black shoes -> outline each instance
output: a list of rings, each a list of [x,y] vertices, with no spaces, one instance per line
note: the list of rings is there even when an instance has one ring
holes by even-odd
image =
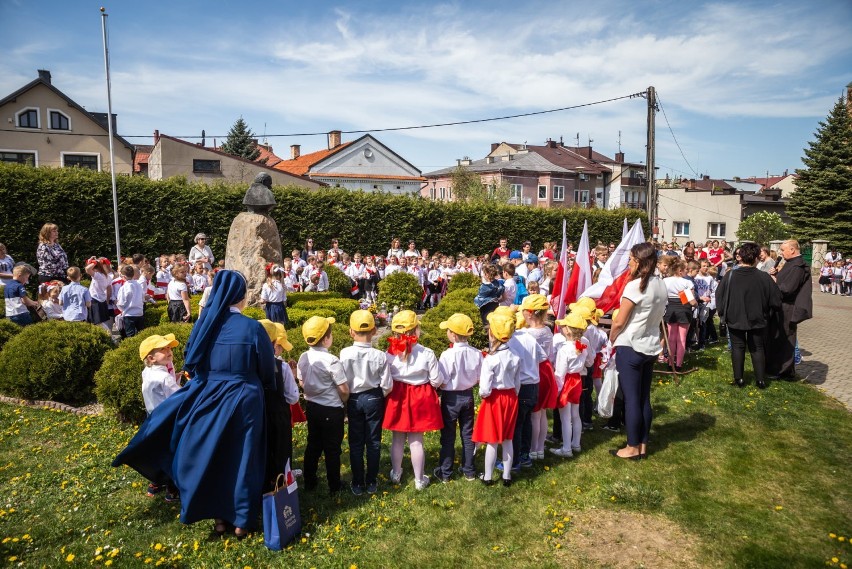
[[[744,379],[740,378],[741,379],[735,379],[733,383],[733,385],[737,385],[736,386],[741,388],[745,386],[745,382]]]

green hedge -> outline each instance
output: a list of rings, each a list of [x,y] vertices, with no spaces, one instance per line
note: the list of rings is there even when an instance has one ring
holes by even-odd
[[[335,292],[293,292],[287,294],[287,304],[288,308],[297,307],[302,302],[328,299],[349,298],[348,293],[345,298],[342,294]]]
[[[284,252],[301,246],[310,235],[320,247],[327,247],[332,237],[338,237],[344,250],[374,254],[386,252],[392,235],[413,240],[433,251],[477,253],[490,252],[504,234],[514,248],[529,238],[537,250],[544,241],[560,240],[562,218],[567,220],[569,239],[576,243],[586,218],[592,240],[620,241],[623,217],[631,223],[639,216],[647,226],[645,214],[638,210],[565,209],[434,202],[419,198],[325,188],[318,190],[277,186],[272,189],[280,206],[271,212],[277,222]],[[14,259],[34,262],[38,231],[46,221],[60,225],[60,241],[72,264],[79,264],[91,254],[110,256],[115,252],[110,173],[70,168],[40,168],[0,163],[0,203],[16,205],[0,209],[0,224],[4,229],[4,241]],[[233,218],[244,209],[241,202],[249,183],[237,184],[188,182],[181,176],[158,182],[140,176],[120,176],[117,180],[119,215],[123,252],[154,255],[166,252],[188,252],[198,231],[207,232],[215,257],[223,258],[227,235]],[[293,219],[309,221],[305,223],[292,223]],[[186,220],[176,226],[174,219]]]
[[[22,331],[22,327],[3,317],[0,321],[0,350],[2,350],[3,346],[14,336]]]
[[[92,402],[93,378],[100,366],[104,355],[114,347],[108,333],[101,327],[82,322],[50,321],[24,327],[22,331],[9,340],[0,354],[0,393],[27,399],[57,401],[73,405],[86,404]]]
[[[448,293],[457,290],[467,288],[476,287],[478,288],[482,282],[480,277],[472,273],[462,272],[463,273],[458,273],[452,276],[447,287]]]
[[[331,311],[330,316],[334,317],[337,322],[348,325],[349,318],[353,312],[359,308],[359,301],[352,299],[348,299],[340,298],[338,299],[329,299],[300,302],[295,310],[305,311],[314,314],[318,314],[318,311]]]
[[[406,272],[401,272],[397,271],[378,282],[378,304],[385,303],[389,311],[392,311],[395,306],[401,310],[406,309],[415,309],[422,299],[423,292],[423,288],[419,283],[416,277]]]
[[[332,309],[317,308],[313,308],[310,310],[306,310],[298,307],[296,308],[288,309],[289,328],[298,328],[302,326],[302,324],[312,316],[331,317],[336,317],[335,313]],[[294,333],[288,331],[288,335]],[[296,333],[300,333],[297,329]]]
[[[122,420],[140,423],[145,419],[146,413],[141,388],[142,383],[141,374],[145,365],[139,357],[139,347],[144,339],[155,334],[162,335],[173,333],[180,344],[173,349],[175,370],[180,370],[183,365],[183,352],[192,329],[191,324],[169,324],[145,329],[136,336],[124,340],[118,348],[106,354],[101,365],[94,378],[97,398],[107,412],[117,415]]]

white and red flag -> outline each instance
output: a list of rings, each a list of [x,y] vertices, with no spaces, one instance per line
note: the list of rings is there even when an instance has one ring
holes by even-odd
[[[641,225],[641,221],[637,219],[632,228],[610,256],[601,271],[596,283],[583,290],[581,296],[595,299],[597,307],[606,313],[613,309],[618,307],[623,290],[630,278],[628,263],[631,247],[646,240]]]
[[[567,243],[565,222],[563,219],[563,239],[559,265],[554,283],[551,299],[551,307],[558,320],[564,317],[566,306],[579,298],[579,292],[586,290],[592,283],[591,261],[589,254],[588,227],[586,220],[576,253],[574,268],[567,279],[564,278],[564,268],[567,264]]]

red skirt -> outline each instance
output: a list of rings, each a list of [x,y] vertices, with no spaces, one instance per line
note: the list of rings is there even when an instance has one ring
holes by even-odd
[[[443,422],[439,399],[436,390],[429,384],[413,385],[400,381],[394,381],[392,391],[386,399],[386,405],[382,428],[393,431],[418,433],[443,429]]]
[[[301,423],[306,422],[306,417],[303,410],[298,402],[290,405],[291,415],[291,426]]]
[[[472,439],[475,443],[489,443],[496,444],[513,438],[518,412],[518,396],[514,389],[493,390],[489,396],[483,399],[475,422]]]
[[[539,364],[539,372],[540,378],[537,404],[534,408],[534,412],[543,410],[556,408],[556,404],[558,393],[557,385],[555,379],[553,368],[549,360]]]
[[[568,403],[579,404],[582,392],[582,384],[581,375],[578,373],[569,373],[566,374],[564,383],[561,391],[560,391],[557,403],[557,408],[564,408]]]
[[[595,357],[593,365],[592,376],[593,379],[602,379],[603,375],[602,372],[604,371],[600,368],[602,361],[602,354],[598,353]]]

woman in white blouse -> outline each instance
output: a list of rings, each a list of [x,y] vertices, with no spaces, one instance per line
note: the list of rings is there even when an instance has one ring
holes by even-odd
[[[194,267],[197,261],[201,261],[204,265],[205,269],[209,271],[212,269],[212,264],[215,260],[211,248],[207,245],[208,237],[203,233],[199,233],[194,238],[195,244],[191,249],[188,256],[188,262],[190,267]]]

